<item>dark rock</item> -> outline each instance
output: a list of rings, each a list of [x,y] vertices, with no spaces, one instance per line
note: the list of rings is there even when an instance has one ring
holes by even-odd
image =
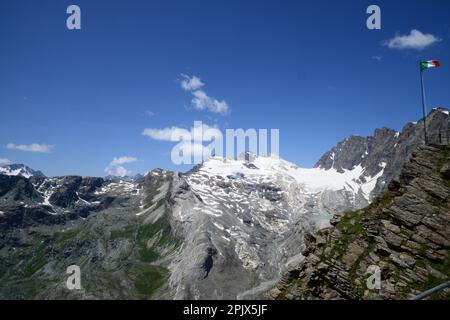
[[[450,180],[450,159],[447,159],[447,161],[442,167],[440,170],[441,175],[446,179]]]
[[[446,266],[437,271],[433,266],[437,265],[448,266],[450,259],[450,209],[450,190],[441,177],[447,174],[447,169],[440,168],[446,154],[450,152],[450,146],[423,146],[411,154],[399,176],[391,183],[386,194],[362,211],[362,228],[356,230],[348,221],[345,214],[335,221],[327,234],[325,244],[319,247],[315,236],[310,234],[305,236],[308,245],[306,258],[297,269],[301,270],[297,278],[289,281],[280,282],[270,294],[271,299],[287,297],[291,299],[325,299],[329,298],[342,299],[400,299],[420,293],[419,288],[424,288],[433,279],[445,279],[450,277],[450,272]],[[382,282],[380,290],[370,290],[365,285],[368,276],[366,272],[371,264],[381,269]]]
[[[61,183],[50,197],[49,202],[54,205],[65,208],[70,206],[74,204],[80,198],[77,194],[78,189],[80,186],[82,181],[82,177],[78,176],[67,176],[62,179]]]

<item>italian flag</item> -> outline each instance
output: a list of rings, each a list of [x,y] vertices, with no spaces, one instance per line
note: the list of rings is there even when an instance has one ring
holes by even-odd
[[[425,61],[421,61],[420,63],[420,67],[421,71],[431,68],[436,68],[440,67],[440,62],[437,60],[429,60]]]

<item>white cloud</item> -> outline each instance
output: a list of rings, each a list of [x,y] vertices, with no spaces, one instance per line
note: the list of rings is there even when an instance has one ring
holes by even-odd
[[[136,157],[124,156],[120,157],[114,157],[110,164],[105,168],[105,172],[109,175],[121,177],[128,176],[133,172],[127,169],[122,165],[126,164],[131,163],[139,161]]]
[[[223,139],[222,131],[216,127],[205,124],[200,121],[195,121],[194,126],[189,129],[180,128],[175,126],[161,129],[154,129],[148,128],[143,131],[142,134],[151,138],[151,139],[163,141],[178,142],[172,149],[171,157],[173,162],[179,164],[179,156],[184,159],[191,159],[191,157],[202,159],[207,159],[211,155],[212,147],[210,142],[215,141],[218,139]],[[178,160],[173,160],[175,156]]]
[[[221,101],[209,96],[205,91],[200,89],[205,85],[201,80],[201,79],[195,76],[190,77],[186,75],[182,75],[183,79],[181,82],[182,89],[189,92],[193,95],[193,99],[191,101],[192,106],[197,110],[202,111],[207,111],[215,113],[226,114],[231,110],[228,105],[223,99]]]
[[[0,158],[0,166],[5,165],[11,164],[12,162],[8,159],[4,158]]]
[[[131,175],[132,171],[127,170],[127,169],[122,166],[115,166],[111,167],[109,166],[105,168],[105,171],[108,175],[120,177],[123,177]]]
[[[176,127],[170,127],[161,129],[146,128],[141,134],[149,137],[154,140],[165,141],[177,141],[182,140],[174,137],[178,137],[183,136],[183,135],[187,130],[182,128]]]
[[[110,164],[112,166],[116,166],[125,164],[130,163],[136,162],[139,160],[135,157],[124,156],[120,157],[114,157]]]
[[[174,126],[161,129],[147,128],[143,130],[142,135],[147,136],[154,140],[163,141],[170,141],[175,142],[185,140],[202,141],[206,132],[208,136],[216,136],[221,135],[221,131],[216,127],[201,123],[202,124],[196,124],[192,127],[190,129],[186,129]]]
[[[395,37],[385,41],[383,44],[388,47],[392,49],[396,49],[401,50],[405,49],[422,50],[429,46],[443,40],[431,34],[425,34],[418,30],[414,29],[410,31],[409,35],[396,35]]]
[[[42,144],[38,144],[34,143],[29,145],[23,145],[25,144],[20,145],[12,143],[8,143],[6,146],[7,149],[11,149],[16,150],[27,152],[44,153],[50,153],[52,148],[55,147],[52,145]]]
[[[191,156],[197,157],[201,157],[205,160],[209,157],[210,151],[208,147],[203,145],[203,144],[196,142],[188,141],[184,141],[179,147],[179,149],[182,153],[188,157],[193,157]]]
[[[380,56],[372,56],[371,58],[379,62],[381,62],[383,58]]]
[[[199,89],[204,86],[204,84],[199,77],[195,76],[189,77],[188,75],[182,74],[183,80],[181,80],[181,87],[186,91],[191,91]]]
[[[224,114],[228,112],[229,110],[229,106],[224,100],[220,101],[208,96],[205,92],[201,90],[197,90],[192,93],[194,97],[192,100],[192,104],[194,108],[201,111],[206,110],[215,113],[219,113]]]

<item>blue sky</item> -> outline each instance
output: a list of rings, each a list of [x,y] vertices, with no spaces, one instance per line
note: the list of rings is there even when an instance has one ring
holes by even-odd
[[[108,165],[116,158],[112,168],[123,167],[135,173],[148,171],[156,167],[185,171],[189,166],[176,166],[170,160],[170,151],[175,143],[152,139],[141,134],[145,128],[160,129],[171,127],[190,128],[195,119],[220,128],[280,128],[280,156],[303,167],[312,166],[325,151],[350,134],[371,135],[375,128],[385,126],[400,130],[406,122],[417,120],[421,115],[418,70],[419,59],[440,59],[441,69],[429,71],[425,74],[429,107],[450,106],[450,4],[448,0],[416,1],[255,1],[251,0],[183,1],[84,1],[34,1],[10,0],[0,2],[0,160],[26,164],[49,175],[73,174],[103,176]],[[192,105],[193,92],[181,88],[182,75],[199,77],[204,86],[199,89],[210,99],[202,111]],[[66,7],[76,3],[81,9],[81,30],[67,30],[66,25]],[[371,3],[381,7],[381,30],[368,30],[366,9]],[[418,30],[430,43],[419,48],[415,43],[410,30]],[[230,109],[226,114],[214,112],[215,103],[224,103]],[[411,36],[386,45],[397,36]]]

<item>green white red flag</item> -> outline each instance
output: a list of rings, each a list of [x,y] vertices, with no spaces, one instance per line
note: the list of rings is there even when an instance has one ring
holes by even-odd
[[[425,60],[420,62],[420,67],[421,71],[431,68],[436,68],[440,67],[440,62],[437,60]]]

